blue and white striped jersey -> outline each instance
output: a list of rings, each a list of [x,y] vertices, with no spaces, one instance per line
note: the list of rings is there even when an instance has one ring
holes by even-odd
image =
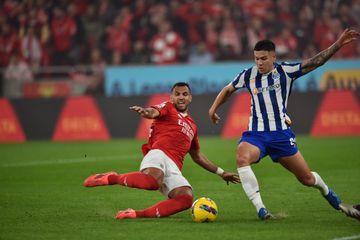
[[[288,125],[285,123],[287,102],[291,91],[293,81],[305,74],[301,73],[301,63],[297,63],[291,64],[283,62],[282,64],[275,63],[272,71],[266,74],[259,73],[256,66],[244,70],[236,76],[234,80],[231,82],[235,89],[243,88],[247,88],[251,95],[251,115],[249,119],[248,131],[272,131],[288,129]]]

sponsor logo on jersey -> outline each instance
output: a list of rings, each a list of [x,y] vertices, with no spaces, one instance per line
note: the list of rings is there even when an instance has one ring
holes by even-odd
[[[178,125],[182,126],[182,128],[181,132],[188,136],[191,142],[194,137],[194,132],[189,124],[182,120],[183,119],[178,119]]]
[[[258,88],[254,88],[252,91],[254,95],[258,95],[256,94],[260,93],[268,91],[273,91],[281,87],[281,85],[279,79],[277,79],[276,82],[272,85],[264,87]]]

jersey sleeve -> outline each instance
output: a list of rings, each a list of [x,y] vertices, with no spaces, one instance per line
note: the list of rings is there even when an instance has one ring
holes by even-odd
[[[166,115],[169,109],[169,104],[172,104],[169,102],[162,102],[162,103],[155,105],[151,105],[150,107],[155,109],[159,111],[160,115],[159,117]]]
[[[294,80],[304,75],[304,73],[302,71],[302,63],[292,63],[282,62],[281,65],[286,74],[293,80]]]
[[[234,78],[231,83],[234,88],[237,89],[244,88],[245,86],[245,80],[244,78],[246,69],[245,69]]]

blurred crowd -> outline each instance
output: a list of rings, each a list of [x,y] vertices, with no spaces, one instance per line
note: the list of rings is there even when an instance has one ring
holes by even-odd
[[[360,28],[360,0],[305,0],[301,1],[287,0],[163,0],[52,0],[0,0],[0,68],[10,67],[15,64],[27,65],[32,72],[36,72],[39,67],[54,66],[90,66],[90,72],[101,73],[106,65],[143,64],[171,64],[178,63],[205,64],[222,61],[231,61],[252,59],[252,50],[255,43],[259,40],[266,38],[272,39],[276,43],[278,57],[285,59],[306,58],[329,46],[345,28]],[[334,58],[356,58],[360,56],[360,42],[354,42],[340,51]],[[79,74],[75,71],[74,76],[79,78]]]

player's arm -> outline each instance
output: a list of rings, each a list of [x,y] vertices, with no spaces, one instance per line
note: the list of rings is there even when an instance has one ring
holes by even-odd
[[[239,177],[237,173],[232,173],[224,171],[223,169],[217,166],[207,158],[204,154],[199,151],[201,150],[191,149],[189,153],[194,162],[210,172],[215,173],[221,177],[228,183],[230,182],[235,183],[240,183],[240,181]]]
[[[354,30],[346,29],[345,29],[343,33],[341,35],[331,46],[317,54],[313,57],[309,59],[304,60],[302,64],[302,73],[307,73],[313,70],[322,65],[326,62],[340,49],[345,45],[357,39],[360,35],[360,33]]]
[[[215,99],[212,105],[209,110],[209,116],[211,121],[216,124],[219,122],[220,118],[217,114],[216,112],[219,107],[225,102],[227,101],[227,100],[236,90],[231,83],[230,83],[221,90]]]
[[[138,106],[133,106],[128,109],[135,111],[136,112],[143,117],[148,119],[152,119],[156,118],[160,116],[160,112],[157,109],[153,108],[145,108]]]

